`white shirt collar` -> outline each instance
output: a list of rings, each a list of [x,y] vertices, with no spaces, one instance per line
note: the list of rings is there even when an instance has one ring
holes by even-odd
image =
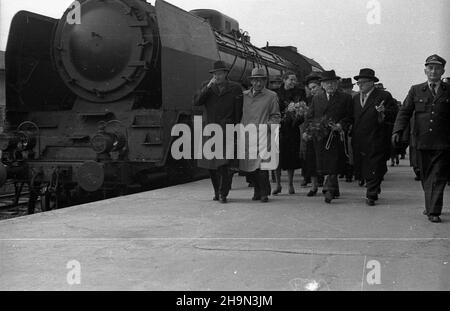
[[[375,87],[373,87],[369,92],[365,94],[361,93],[361,97],[367,99],[375,89]]]

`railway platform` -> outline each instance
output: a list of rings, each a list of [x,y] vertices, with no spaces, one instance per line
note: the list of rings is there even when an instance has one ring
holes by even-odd
[[[414,180],[412,171],[403,160],[400,167],[391,168],[384,181],[380,200],[375,207],[365,206],[364,190],[355,183],[341,182],[341,198],[333,201],[331,205],[325,204],[322,195],[312,198],[305,197],[309,188],[300,188],[300,177],[296,177],[296,195],[288,195],[286,186],[281,195],[274,197],[267,204],[251,201],[252,191],[242,177],[235,177],[228,204],[213,203],[210,181],[206,180],[39,214],[0,221],[0,290],[233,290],[349,290],[353,291],[382,290],[450,290],[450,191],[447,187],[444,202],[445,206],[441,224],[430,223],[422,214],[424,201],[420,183]]]

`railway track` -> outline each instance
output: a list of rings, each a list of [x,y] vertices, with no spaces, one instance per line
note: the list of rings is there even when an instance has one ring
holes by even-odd
[[[0,221],[6,219],[29,215],[28,205],[29,197],[29,190],[27,184],[24,184],[20,190],[13,183],[9,183],[0,188]],[[192,182],[203,179],[207,177],[204,173],[199,173],[187,179],[179,177],[176,181],[156,183],[150,187],[136,192],[149,191]],[[62,208],[79,204],[87,203],[88,202],[77,202],[79,203],[72,202],[72,204],[59,206],[52,203],[55,202],[45,202],[45,196],[37,195],[35,207],[33,213],[45,212],[50,210]],[[21,194],[18,198],[16,195],[17,191]],[[102,199],[114,197],[115,196],[109,196]],[[130,194],[137,192],[127,193],[127,195]],[[97,201],[98,199],[93,200]]]
[[[16,196],[15,189],[13,184],[9,184],[4,186],[0,191],[0,220],[16,217],[23,216],[28,214],[27,201],[28,203],[28,195],[29,193],[27,189],[22,189],[24,190],[18,198]]]

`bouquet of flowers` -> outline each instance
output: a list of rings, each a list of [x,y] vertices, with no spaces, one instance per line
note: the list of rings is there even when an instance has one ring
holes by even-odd
[[[307,123],[304,129],[303,133],[303,137],[302,137],[304,141],[309,141],[315,138],[318,140],[322,140],[328,137],[332,129],[336,126],[334,122],[330,119],[325,117],[321,117],[323,118],[317,119]]]
[[[304,101],[299,101],[301,102],[291,102],[287,107],[284,112],[284,116],[283,119],[286,120],[286,119],[295,120],[301,117],[305,116],[308,110],[309,109],[307,105]]]

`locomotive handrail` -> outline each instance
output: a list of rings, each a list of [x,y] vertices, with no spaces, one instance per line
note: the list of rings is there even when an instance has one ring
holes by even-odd
[[[233,62],[231,65],[230,70],[227,74],[227,77],[231,71],[236,63],[237,59],[238,59],[238,55],[235,55]],[[238,45],[235,35],[234,31],[233,33],[233,41],[235,45],[236,49],[238,49]]]

